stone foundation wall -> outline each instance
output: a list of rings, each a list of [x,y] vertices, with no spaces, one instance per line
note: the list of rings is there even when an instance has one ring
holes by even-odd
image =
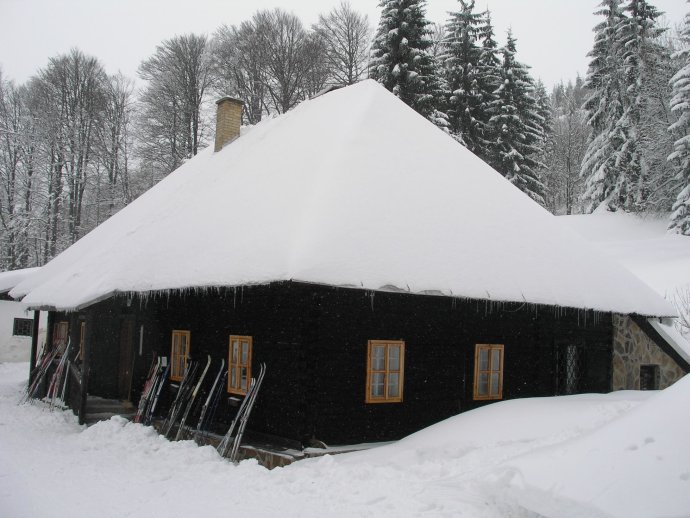
[[[614,346],[613,357],[613,390],[640,390],[640,365],[659,365],[659,388],[664,389],[672,384],[684,375],[683,370],[644,333],[645,332],[627,316],[613,314],[613,342]]]

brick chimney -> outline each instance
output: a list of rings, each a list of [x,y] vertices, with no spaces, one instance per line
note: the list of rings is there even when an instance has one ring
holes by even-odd
[[[217,106],[216,128],[214,152],[217,152],[222,149],[224,145],[230,142],[238,137],[240,133],[241,118],[243,106],[243,101],[227,96],[220,99],[216,102]]]

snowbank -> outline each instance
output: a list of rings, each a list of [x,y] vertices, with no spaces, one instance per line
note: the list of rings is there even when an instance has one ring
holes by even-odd
[[[595,431],[563,444],[531,453],[506,464],[513,498],[523,506],[545,516],[614,516],[623,518],[673,516],[690,516],[690,448],[687,441],[690,436],[690,375],[686,377],[628,413]]]
[[[564,233],[553,217],[474,155],[373,81],[364,81],[305,102],[281,117],[264,121],[218,152],[206,149],[45,266],[39,273],[18,286],[12,293],[31,305],[73,310],[118,292],[143,292],[193,287],[232,286],[292,280],[376,290],[391,286],[414,293],[431,292],[478,299],[535,303],[657,316],[674,316],[674,309],[626,271],[604,259],[576,235]]]
[[[276,517],[406,517],[525,518],[540,515],[555,518],[574,516],[688,516],[689,505],[688,392],[690,377],[659,394],[637,392],[514,400],[495,404],[451,418],[394,444],[362,452],[307,460],[270,472],[249,460],[235,466],[220,458],[212,447],[198,447],[190,441],[169,442],[147,427],[116,418],[86,428],[78,426],[71,412],[49,412],[40,404],[16,406],[29,367],[25,364],[0,364],[0,509],[6,518],[152,517],[229,516]]]

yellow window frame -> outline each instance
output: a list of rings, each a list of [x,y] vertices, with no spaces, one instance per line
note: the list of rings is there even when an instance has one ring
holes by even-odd
[[[251,336],[237,335],[230,335],[228,345],[228,367],[227,392],[239,395],[246,395],[251,383],[251,371],[253,347],[253,339]],[[243,362],[243,356],[242,352],[245,345],[248,350]],[[237,354],[233,356],[233,350],[235,342],[237,345]]]
[[[183,379],[189,358],[191,333],[189,330],[172,330],[171,357],[171,361],[170,380],[175,381],[180,381]]]
[[[474,381],[473,396],[474,400],[499,400],[503,398],[504,351],[504,345],[500,344],[476,344],[475,349],[475,358]],[[486,352],[486,364],[482,360],[482,352]],[[494,388],[494,380],[496,381]]]
[[[398,403],[403,401],[405,342],[401,340],[368,340],[367,363],[367,373],[365,403],[377,404],[378,403]],[[383,363],[383,368],[375,364],[374,352],[382,349],[384,350]],[[392,376],[398,376],[397,394],[391,394],[389,381]],[[383,381],[375,384],[379,386],[383,383],[383,395],[374,395],[375,377]],[[391,368],[391,360],[395,357],[390,352],[396,349],[398,350],[398,368]]]

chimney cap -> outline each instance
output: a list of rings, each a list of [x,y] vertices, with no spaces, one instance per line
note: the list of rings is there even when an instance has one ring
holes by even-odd
[[[216,101],[216,104],[220,104],[224,102],[231,102],[237,104],[244,105],[244,103],[242,100],[228,96],[223,96]]]

